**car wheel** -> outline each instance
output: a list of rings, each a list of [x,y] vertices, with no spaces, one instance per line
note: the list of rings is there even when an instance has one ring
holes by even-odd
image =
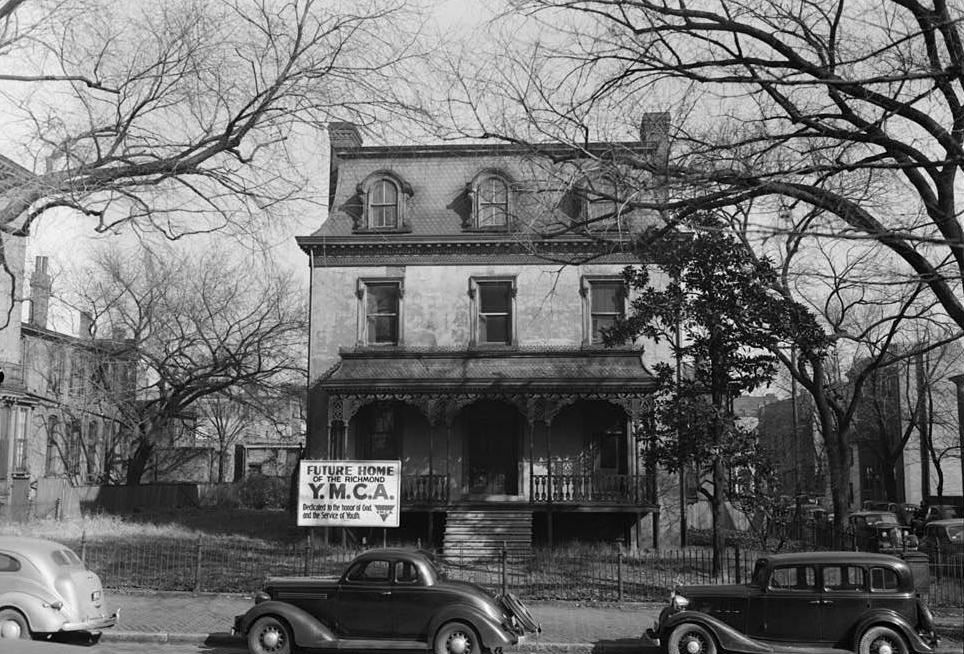
[[[684,623],[674,628],[667,641],[667,654],[717,654],[716,644],[712,636],[706,629],[699,625],[691,623]]]
[[[249,651],[253,654],[291,654],[293,650],[291,632],[286,624],[273,616],[265,616],[256,620],[249,631],[247,640]]]
[[[902,637],[891,628],[883,626],[876,626],[867,630],[860,639],[857,651],[860,654],[908,654],[908,649]]]
[[[445,624],[437,631],[434,641],[434,654],[480,654],[482,650],[481,645],[474,629],[466,623],[454,621]]]
[[[32,637],[27,621],[22,614],[15,610],[11,609],[0,610],[0,639],[31,639]]]

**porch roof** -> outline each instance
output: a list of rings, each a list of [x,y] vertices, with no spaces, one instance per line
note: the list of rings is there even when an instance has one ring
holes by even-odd
[[[360,349],[342,351],[339,363],[326,373],[318,385],[331,393],[369,393],[382,391],[407,392],[448,393],[472,392],[577,393],[598,394],[602,393],[639,394],[651,391],[655,385],[655,378],[642,361],[640,350],[610,349],[527,350],[515,349],[446,351],[442,350],[420,351],[396,349],[388,350]]]

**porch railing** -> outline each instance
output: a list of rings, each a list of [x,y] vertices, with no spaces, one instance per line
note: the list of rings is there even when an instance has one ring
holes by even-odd
[[[433,475],[423,474],[421,475],[403,475],[401,489],[403,502],[416,503],[447,503],[449,496],[449,475]]]
[[[645,477],[640,475],[594,473],[596,474],[567,474],[533,475],[533,502],[619,504],[632,504],[651,503]]]

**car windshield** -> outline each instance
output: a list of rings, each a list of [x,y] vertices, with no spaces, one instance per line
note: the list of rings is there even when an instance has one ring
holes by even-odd
[[[882,513],[870,514],[866,515],[866,522],[871,525],[883,522],[898,523],[896,514],[889,512],[884,512]]]

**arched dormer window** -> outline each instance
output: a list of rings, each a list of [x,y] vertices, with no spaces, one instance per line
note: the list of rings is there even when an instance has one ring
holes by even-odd
[[[477,175],[470,185],[469,191],[472,201],[471,219],[463,226],[470,230],[505,230],[509,227],[513,200],[510,181],[503,175],[496,171],[487,170]]]
[[[399,210],[399,191],[395,182],[388,178],[381,178],[374,181],[369,190],[367,199],[368,227],[372,229],[394,229],[398,228]]]
[[[355,232],[389,232],[408,231],[405,222],[406,196],[412,196],[412,188],[389,171],[379,171],[368,176],[357,188],[357,197],[361,200],[358,204],[359,210],[354,216]]]

